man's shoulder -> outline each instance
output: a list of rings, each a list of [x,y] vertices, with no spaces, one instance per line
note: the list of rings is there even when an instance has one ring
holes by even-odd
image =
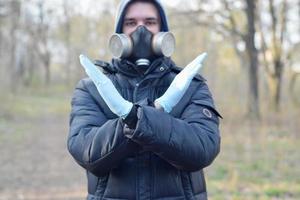
[[[94,60],[93,64],[94,63],[106,76],[109,76],[109,74],[115,74],[117,71],[114,66],[110,63],[102,60]],[[87,90],[91,88],[94,88],[95,86],[93,82],[90,77],[86,77],[79,80],[79,81],[76,86],[77,89],[80,89]]]
[[[93,83],[91,79],[89,77],[85,77],[81,79],[77,82],[76,88],[81,88],[79,89],[83,88],[82,89],[87,87],[87,86],[92,84]]]
[[[113,74],[117,72],[117,71],[114,65],[108,62],[101,60],[96,60],[95,59],[94,64],[97,66],[103,69],[103,73],[108,74]]]

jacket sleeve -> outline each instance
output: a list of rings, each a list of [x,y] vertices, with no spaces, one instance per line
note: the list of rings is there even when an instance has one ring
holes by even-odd
[[[214,107],[213,100],[206,84],[202,82],[196,92],[192,97],[190,101],[185,108],[180,118],[176,118],[169,114],[158,110],[149,106],[140,106],[138,109],[138,121],[135,129],[131,131],[125,127],[125,135],[129,138],[143,146],[144,149],[153,152],[172,165],[181,170],[194,171],[201,169],[209,165],[216,157],[220,150],[219,119],[220,116]]]
[[[138,145],[124,136],[123,129],[124,124],[120,118],[108,119],[107,118],[101,108],[96,102],[94,96],[90,94],[91,91],[87,89],[85,81],[81,80],[77,86],[74,92],[71,104],[72,108],[70,116],[70,127],[67,145],[69,151],[76,161],[83,167],[94,174],[100,176],[108,172],[115,167],[126,157],[134,153],[139,145]]]

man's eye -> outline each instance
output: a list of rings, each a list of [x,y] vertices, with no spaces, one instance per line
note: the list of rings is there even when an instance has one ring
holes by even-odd
[[[152,26],[157,25],[157,21],[147,21],[145,24],[148,26]]]
[[[149,26],[153,25],[153,23],[151,22],[146,22],[146,25]]]
[[[128,26],[135,26],[137,24],[134,22],[125,22],[125,25]]]

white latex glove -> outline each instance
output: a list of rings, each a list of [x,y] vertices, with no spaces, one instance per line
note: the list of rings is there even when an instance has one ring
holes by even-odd
[[[155,100],[155,105],[159,107],[161,106],[164,110],[164,111],[169,113],[173,108],[180,100],[186,91],[190,84],[193,78],[197,73],[200,68],[202,67],[202,63],[205,58],[206,58],[207,54],[208,53],[202,53],[190,63],[178,74],[176,76],[165,93],[162,96]]]
[[[101,96],[104,100],[112,112],[121,117],[124,119],[128,115],[132,108],[133,104],[130,102],[124,99],[119,93],[109,78],[104,75],[87,57],[81,54],[80,57],[79,55],[81,65],[84,67],[85,71],[87,74],[92,80]]]

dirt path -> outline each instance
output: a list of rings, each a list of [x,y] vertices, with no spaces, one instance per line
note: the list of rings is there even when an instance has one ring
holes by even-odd
[[[68,116],[56,116],[44,115],[37,119],[14,119],[7,124],[2,124],[2,126],[6,126],[5,131],[1,131],[0,146],[0,200],[33,199],[83,199],[86,195],[86,183],[84,170],[79,167],[71,157],[67,151],[66,146],[66,142],[68,130]],[[14,131],[9,131],[10,128],[15,128]]]

